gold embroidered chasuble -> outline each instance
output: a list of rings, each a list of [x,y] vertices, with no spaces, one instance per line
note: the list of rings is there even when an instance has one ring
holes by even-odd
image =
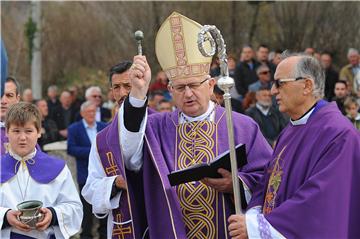
[[[221,194],[199,181],[178,185],[177,192],[179,199],[184,222],[186,227],[187,238],[196,239],[205,238],[203,239],[219,238],[223,238],[224,234],[219,237],[219,222],[219,218],[223,218],[223,204],[223,200],[219,200]],[[176,170],[183,169],[198,163],[209,162],[215,158],[218,153],[217,140],[217,126],[214,122],[206,121],[199,121],[183,123],[177,126],[177,147],[175,161]]]

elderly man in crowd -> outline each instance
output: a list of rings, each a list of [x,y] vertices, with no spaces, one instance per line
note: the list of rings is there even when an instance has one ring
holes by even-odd
[[[256,93],[256,102],[255,106],[250,107],[245,113],[256,121],[259,125],[261,131],[271,146],[274,146],[277,138],[282,130],[284,129],[288,122],[285,118],[282,113],[277,110],[272,104],[272,100],[270,90],[265,87],[261,87]]]
[[[61,104],[58,98],[58,88],[56,85],[52,85],[48,87],[47,91],[47,95],[48,99],[47,101],[49,112],[50,118],[54,113],[54,112]]]
[[[360,58],[358,50],[351,47],[348,51],[347,56],[349,64],[343,67],[340,71],[339,79],[347,82],[350,92],[355,93],[356,95],[357,86],[357,82],[354,82],[354,78],[360,71]]]
[[[267,65],[263,64],[264,65],[260,65],[256,70],[257,76],[258,76],[258,80],[250,85],[249,86],[248,91],[251,92],[255,92],[259,90],[261,88],[265,88],[270,89],[271,85],[270,83],[271,77],[271,73],[270,69]]]
[[[111,112],[109,109],[102,107],[102,92],[99,86],[90,86],[85,92],[85,97],[87,101],[89,101],[93,102],[96,106],[96,121],[108,122],[111,118]]]
[[[63,91],[60,96],[60,105],[57,106],[53,111],[51,117],[56,123],[59,130],[59,134],[61,135],[61,139],[66,139],[68,135],[67,127],[72,123],[75,122],[76,117],[76,113],[77,113],[71,104],[71,96],[70,92],[67,91]]]
[[[23,92],[22,97],[22,101],[30,103],[33,103],[34,102],[32,90],[30,88],[26,88]]]

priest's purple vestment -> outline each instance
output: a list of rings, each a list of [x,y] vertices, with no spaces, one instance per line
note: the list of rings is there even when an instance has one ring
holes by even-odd
[[[262,212],[269,223],[286,238],[360,238],[360,228],[358,224],[360,220],[360,193],[359,189],[360,175],[360,134],[340,112],[335,103],[328,103],[321,107],[316,107],[306,124],[298,125],[289,124],[283,131],[279,137],[278,142],[274,150],[273,159],[266,169],[262,182],[256,189],[248,208],[262,205]],[[270,235],[259,221],[259,226],[261,235]]]

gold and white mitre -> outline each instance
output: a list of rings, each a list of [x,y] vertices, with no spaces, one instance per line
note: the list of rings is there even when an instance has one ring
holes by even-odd
[[[195,77],[197,76],[208,75],[212,58],[203,56],[199,50],[197,44],[198,34],[202,26],[198,23],[174,11],[162,24],[157,34],[155,42],[155,49],[158,60],[162,68],[167,75],[169,80],[173,81],[180,78]],[[210,42],[205,42],[204,47],[207,52],[210,52]]]

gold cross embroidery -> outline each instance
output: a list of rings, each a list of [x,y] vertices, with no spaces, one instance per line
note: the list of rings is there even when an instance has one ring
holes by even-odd
[[[116,164],[115,163],[115,162],[112,152],[108,152],[106,153],[107,159],[108,161],[110,166],[105,168],[107,176],[108,175],[117,175],[118,168]]]
[[[118,239],[125,239],[126,235],[130,234],[132,233],[132,229],[131,226],[124,227],[126,226],[123,225],[116,225],[114,229],[113,230],[113,236],[117,236]],[[122,216],[121,214],[117,214],[116,217],[117,220],[116,221],[121,223],[122,221]]]
[[[263,209],[263,214],[268,214],[272,211],[275,206],[275,200],[277,196],[277,192],[280,186],[282,179],[283,172],[282,163],[282,155],[287,146],[286,144],[275,159],[275,163],[271,172],[271,173],[267,187],[267,191],[265,197]]]

